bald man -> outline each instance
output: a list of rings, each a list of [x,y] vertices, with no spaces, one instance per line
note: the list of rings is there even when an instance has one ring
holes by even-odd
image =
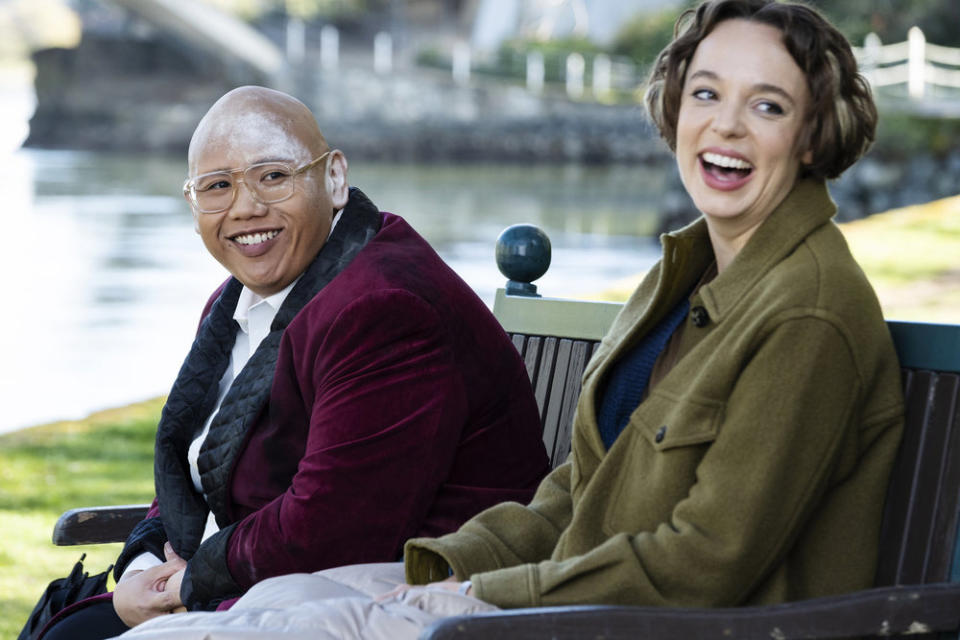
[[[361,191],[348,185],[346,157],[328,146],[310,110],[295,98],[266,88],[242,87],[223,96],[201,120],[190,143],[185,193],[205,247],[232,275],[208,300],[196,338],[169,396],[158,427],[155,456],[156,499],[148,515],[132,532],[116,565],[117,586],[111,601],[87,601],[45,637],[106,638],[148,619],[174,611],[224,609],[254,584],[273,576],[356,563],[399,560],[405,539],[448,533],[485,507],[507,500],[527,502],[549,466],[540,438],[538,412],[523,365],[510,341],[483,303],[401,217],[379,211]]]

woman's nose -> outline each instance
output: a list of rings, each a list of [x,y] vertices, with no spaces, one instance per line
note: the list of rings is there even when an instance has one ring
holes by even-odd
[[[724,137],[738,137],[744,135],[745,131],[741,106],[730,103],[720,106],[716,114],[712,124],[713,130]]]

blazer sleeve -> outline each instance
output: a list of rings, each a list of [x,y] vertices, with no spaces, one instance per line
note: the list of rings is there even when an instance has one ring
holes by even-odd
[[[697,480],[686,497],[675,504],[670,519],[652,530],[618,533],[581,555],[474,572],[470,576],[477,597],[500,607],[548,606],[576,603],[640,603],[656,606],[727,606],[742,601],[782,558],[823,495],[836,468],[863,383],[845,332],[826,319],[810,317],[782,322],[766,336],[741,373],[728,400],[719,433],[697,468]],[[497,548],[522,533],[515,531],[508,535],[488,527],[482,545]],[[623,473],[640,477],[642,469],[624,468]],[[616,509],[630,509],[630,504],[618,504]]]
[[[311,336],[305,344],[288,344],[286,348],[307,351],[299,376],[305,404],[311,408],[306,448],[288,490],[265,506],[205,541],[190,562],[182,592],[198,603],[215,601],[217,596],[231,595],[271,576],[348,564],[399,558],[403,542],[415,533],[452,463],[467,411],[462,376],[457,372],[448,335],[435,310],[421,298],[401,289],[362,294],[343,309],[320,336]]]
[[[570,492],[571,463],[568,461],[556,469],[542,481],[529,507],[513,502],[505,502],[485,510],[463,525],[457,532],[438,538],[419,538],[408,541],[405,546],[404,557],[407,582],[411,584],[424,584],[445,579],[452,570],[457,579],[464,580],[474,574],[547,559],[552,554],[560,535],[569,523],[572,512]]]

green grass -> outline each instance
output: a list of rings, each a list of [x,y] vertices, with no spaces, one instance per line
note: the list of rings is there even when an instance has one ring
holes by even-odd
[[[107,569],[120,551],[120,544],[73,547],[54,547],[51,542],[51,533],[57,517],[67,509],[83,506],[148,502],[153,496],[152,458],[155,428],[161,405],[159,399],[103,412],[81,421],[62,422],[24,430],[0,436],[0,541],[0,639],[14,639],[46,585],[53,579],[65,576],[82,553],[87,553],[85,568],[93,574]]]

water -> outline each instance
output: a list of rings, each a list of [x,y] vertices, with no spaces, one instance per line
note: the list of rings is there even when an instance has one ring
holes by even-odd
[[[192,217],[180,194],[185,169],[183,158],[79,152],[0,150],[0,184],[7,223],[0,264],[4,293],[0,316],[0,432],[59,419],[79,418],[91,412],[166,393],[188,349],[205,300],[227,274],[207,253],[193,229]],[[652,237],[662,174],[634,167],[587,168],[583,167],[373,165],[356,161],[350,168],[350,183],[362,188],[380,208],[402,215],[430,241],[449,264],[490,304],[503,279],[492,258],[496,236],[508,225],[524,221],[539,225],[550,235],[554,248],[552,269],[537,284],[544,295],[565,296],[599,291],[615,280],[647,269],[658,254]]]

